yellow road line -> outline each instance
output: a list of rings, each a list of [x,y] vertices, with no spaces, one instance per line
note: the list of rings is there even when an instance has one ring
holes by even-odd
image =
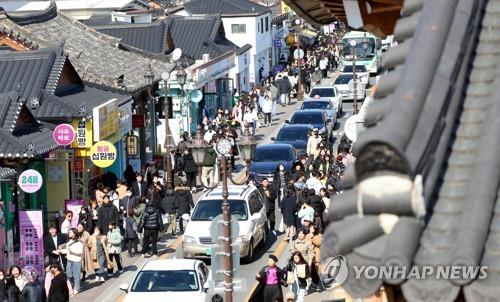
[[[180,236],[166,249],[171,250],[171,249],[176,250],[178,246],[182,243],[182,236]],[[160,256],[159,259],[167,259],[174,255],[175,252],[171,252],[173,253],[166,253]],[[125,293],[122,293],[118,299],[117,298],[116,302],[122,302],[124,299],[126,295]]]
[[[275,256],[279,258],[280,255],[282,254],[286,247],[288,243],[288,242],[285,241],[285,238],[283,238],[281,242],[279,244],[274,253]],[[255,281],[253,285],[250,289],[244,301],[249,301],[250,298],[253,293],[256,289],[258,285],[258,281]]]

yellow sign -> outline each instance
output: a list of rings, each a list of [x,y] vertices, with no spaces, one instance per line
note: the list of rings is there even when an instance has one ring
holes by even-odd
[[[118,114],[118,99],[113,99],[109,101],[98,107],[93,109],[94,131],[94,140],[99,141],[105,139],[110,136],[116,133],[120,130],[120,120]]]
[[[111,143],[107,141],[99,141],[92,146],[90,153],[90,157],[92,161],[97,167],[104,168],[111,166],[117,158],[117,152],[115,146]]]
[[[75,135],[76,133],[75,139],[70,147],[77,149],[88,149],[92,147],[93,140],[92,135],[92,120],[87,120],[83,121],[82,119],[73,119],[72,125],[75,130]]]
[[[282,0],[281,3],[281,14],[291,13],[289,12],[291,12],[291,8]]]

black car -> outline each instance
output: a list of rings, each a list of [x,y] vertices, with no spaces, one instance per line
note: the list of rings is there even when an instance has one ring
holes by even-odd
[[[306,153],[307,147],[308,137],[308,133],[313,130],[313,126],[304,124],[290,125],[285,124],[279,131],[276,137],[271,138],[275,143],[288,144],[292,145],[296,150],[299,156]]]
[[[314,128],[318,128],[320,135],[326,139],[326,141],[329,141],[332,135],[333,127],[331,119],[328,118],[328,114],[323,110],[315,109],[299,110],[293,114],[290,120],[286,120],[285,123],[291,125],[303,124],[304,125],[310,125]]]
[[[292,166],[297,158],[296,150],[292,145],[288,144],[266,144],[257,146],[255,156],[250,165],[250,178],[260,184],[264,177],[268,178],[269,182],[273,181],[274,174],[278,165],[283,164],[287,171],[291,171]]]

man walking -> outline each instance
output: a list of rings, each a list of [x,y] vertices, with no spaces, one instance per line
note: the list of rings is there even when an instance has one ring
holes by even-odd
[[[276,235],[275,226],[275,206],[276,194],[275,190],[271,187],[267,178],[264,178],[262,181],[261,194],[265,197],[266,215],[268,219],[269,223],[269,227],[275,236]]]
[[[211,187],[214,182],[215,176],[214,169],[216,162],[217,155],[215,150],[213,147],[215,143],[215,139],[211,139],[209,142],[209,146],[206,150],[205,156],[202,169],[201,179],[202,185],[204,185],[208,187]]]
[[[167,190],[166,196],[162,199],[161,204],[163,212],[168,218],[167,226],[166,230],[167,234],[170,233],[175,237],[177,225],[176,222],[177,217],[176,214],[178,207],[178,203],[174,195],[174,194],[173,190]],[[162,222],[165,223],[165,221]]]
[[[142,253],[141,257],[144,257],[148,249],[149,244],[152,244],[152,253],[155,258],[158,254],[157,247],[158,235],[160,231],[163,231],[163,224],[161,214],[151,202],[148,202],[145,210],[141,218],[138,228],[140,232],[144,231],[144,236],[142,249]]]

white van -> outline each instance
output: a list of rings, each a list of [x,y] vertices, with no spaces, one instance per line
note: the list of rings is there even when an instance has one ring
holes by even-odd
[[[266,212],[264,199],[259,190],[254,186],[248,186],[229,186],[229,196],[230,208],[232,216],[238,218],[239,230],[239,235],[236,242],[240,244],[240,257],[245,259],[249,263],[253,258],[255,248],[260,244],[265,245],[268,231]],[[210,258],[211,254],[211,250],[215,245],[210,235],[210,226],[214,218],[222,213],[222,188],[218,187],[203,194],[193,210],[184,232],[182,243],[183,254],[184,258]]]

